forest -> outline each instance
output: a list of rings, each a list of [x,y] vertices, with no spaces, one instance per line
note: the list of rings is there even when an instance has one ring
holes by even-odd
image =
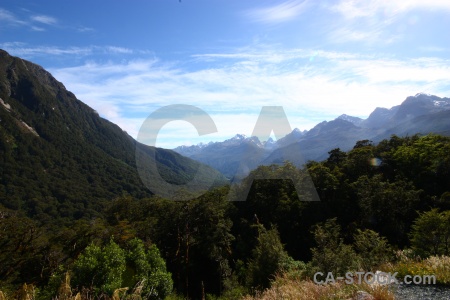
[[[430,134],[403,137],[393,136],[375,145],[369,140],[358,141],[351,151],[331,150],[327,159],[320,162],[310,161],[301,169],[288,162],[281,165],[260,166],[240,183],[242,189],[251,185],[246,201],[228,201],[229,185],[217,187],[192,200],[182,201],[190,196],[180,192],[178,201],[164,199],[154,195],[113,191],[110,201],[89,207],[89,213],[81,213],[82,208],[71,205],[63,213],[53,212],[49,215],[42,211],[16,206],[0,206],[0,299],[256,299],[272,286],[295,282],[299,286],[313,285],[310,280],[316,272],[341,274],[351,271],[373,271],[380,270],[398,272],[399,276],[435,273],[439,285],[450,285],[450,137]],[[292,181],[282,179],[258,180],[258,174],[282,175],[288,173],[300,183],[310,176],[321,201],[305,201],[309,195],[297,192]],[[362,287],[342,287],[350,298]],[[30,203],[41,201],[29,193]]]

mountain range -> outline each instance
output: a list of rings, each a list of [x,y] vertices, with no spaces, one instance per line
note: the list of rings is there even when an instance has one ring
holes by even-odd
[[[150,196],[154,194],[163,195],[167,191],[167,186],[153,186],[152,190],[147,189],[138,173],[136,162],[136,153],[144,157],[145,162],[154,164],[163,180],[174,185],[183,186],[195,177],[197,170],[203,170],[198,176],[200,182],[208,182],[213,178],[218,186],[228,182],[219,172],[196,161],[169,150],[147,146],[139,143],[116,125],[100,117],[96,111],[79,100],[49,73],[41,67],[28,61],[10,55],[0,49],[0,207],[25,211],[28,215],[47,221],[57,218],[77,219],[94,217],[113,199],[126,193],[138,198]],[[148,173],[145,179],[156,182],[156,174]]]
[[[331,121],[324,121],[309,130],[301,131],[296,129],[278,141],[269,140],[262,143],[257,137],[247,137],[241,134],[225,141],[191,146],[178,146],[174,151],[208,165],[218,170],[230,179],[242,177],[259,165],[279,164],[287,160],[299,166],[310,160],[320,161],[328,157],[328,152],[336,148],[346,151],[350,150],[358,140],[370,140],[376,143],[393,135],[404,136],[408,135],[434,133],[445,135],[450,135],[450,98],[442,98],[428,94],[420,93],[413,96],[407,97],[402,103],[389,109],[377,107],[366,119],[351,116],[344,114]]]

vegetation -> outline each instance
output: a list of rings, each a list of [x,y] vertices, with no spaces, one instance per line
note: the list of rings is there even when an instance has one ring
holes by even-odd
[[[18,293],[33,293],[35,299],[49,299],[61,294],[65,290],[67,295],[89,299],[97,297],[142,297],[146,299],[205,298],[237,299],[245,296],[250,298],[274,299],[280,295],[295,295],[299,293],[325,299],[336,292],[343,297],[352,297],[359,291],[383,294],[379,299],[391,299],[392,295],[381,287],[342,284],[318,286],[311,281],[315,272],[332,272],[337,275],[350,271],[395,271],[402,275],[436,274],[440,284],[449,284],[450,273],[448,265],[449,221],[450,210],[448,177],[442,178],[446,171],[442,166],[449,158],[450,138],[430,135],[400,138],[395,136],[376,145],[363,142],[347,153],[334,149],[327,160],[320,162],[309,162],[307,168],[321,198],[321,202],[304,202],[289,180],[254,180],[246,202],[228,202],[228,187],[216,188],[191,201],[172,201],[153,196],[141,198],[128,194],[120,195],[96,211],[96,217],[69,218],[64,223],[44,222],[24,206],[18,209],[0,207],[0,287],[5,297],[17,297]],[[301,180],[307,173],[287,163],[281,166],[260,167],[241,183],[243,189],[258,172],[294,172],[293,177]],[[416,157],[415,172],[410,172],[412,157]],[[394,249],[405,249],[402,254],[396,256]]]
[[[322,299],[328,300],[337,299],[365,299],[361,297],[367,294],[371,295],[378,300],[395,300],[393,292],[389,290],[388,286],[384,285],[352,284],[346,284],[343,282],[338,282],[335,284],[323,285],[319,285],[310,280],[303,280],[288,278],[280,276],[273,281],[271,288],[263,291],[259,291],[253,296],[248,295],[243,298],[243,300],[255,300],[259,299],[264,300],[291,299],[301,300]],[[360,295],[360,298],[356,298]]]

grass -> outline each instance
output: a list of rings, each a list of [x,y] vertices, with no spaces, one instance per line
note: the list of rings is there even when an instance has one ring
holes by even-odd
[[[288,278],[282,275],[274,280],[271,288],[267,289],[262,292],[258,292],[252,296],[248,295],[243,298],[243,300],[275,300],[284,299],[307,300],[324,300],[351,299],[357,295],[358,293],[365,292],[373,296],[375,300],[393,300],[395,299],[393,294],[386,285],[369,285],[364,283],[360,284],[347,284],[342,281],[337,282],[333,284],[322,285],[316,284],[310,280],[304,280]]]
[[[436,276],[436,283],[442,285],[450,285],[450,256],[432,256],[426,259],[414,258],[403,256],[399,261],[393,264],[387,264],[382,267],[383,271],[390,272],[398,272],[398,279],[403,279],[404,276],[409,275],[413,276],[417,275],[422,276],[428,275],[432,275]]]
[[[275,300],[284,299],[307,300],[323,300],[354,299],[358,293],[365,292],[369,294],[376,300],[391,300],[395,299],[392,290],[386,285],[369,284],[365,283],[357,284],[347,284],[343,281],[338,281],[332,284],[320,285],[302,276],[291,276],[288,274],[279,274],[272,282],[271,288],[261,291],[257,291],[252,295],[246,295],[241,300]],[[437,284],[450,286],[450,256],[433,256],[426,259],[422,259],[406,255],[399,254],[397,262],[387,264],[380,266],[380,270],[393,273],[398,272],[397,278],[400,280],[407,275],[435,275]],[[79,293],[73,296],[70,286],[70,278],[67,274],[59,289],[58,299],[76,300],[89,299],[95,299],[91,296],[87,297]],[[35,299],[35,290],[33,286],[24,284],[22,288],[12,297],[9,297],[0,291],[0,300],[13,299]],[[131,294],[125,295],[125,289],[116,290],[111,298],[107,297],[103,298],[116,300],[123,299],[140,299],[140,289],[138,285]],[[173,294],[166,299],[183,299],[183,297]]]
[[[50,297],[54,300],[94,300],[98,299],[107,300],[138,300],[147,299],[141,295],[144,284],[144,281],[139,281],[131,291],[130,294],[126,292],[130,289],[127,287],[121,288],[114,290],[112,295],[101,294],[97,296],[93,295],[92,290],[85,289],[75,294],[70,285],[70,274],[67,272],[64,280],[59,287],[57,295]],[[31,284],[23,284],[23,286],[11,295],[9,295],[0,291],[0,300],[31,300],[42,299],[42,295],[39,295],[39,291]],[[184,299],[182,298],[178,298],[175,294],[174,297],[168,297],[165,299]]]

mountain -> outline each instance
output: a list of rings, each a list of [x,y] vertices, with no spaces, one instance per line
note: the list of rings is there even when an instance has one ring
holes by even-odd
[[[230,178],[236,175],[237,166],[244,160],[247,173],[258,165],[280,164],[288,160],[300,166],[310,160],[320,161],[327,158],[330,150],[340,148],[343,152],[351,149],[357,141],[366,139],[378,142],[389,137],[394,134],[400,136],[419,134],[436,133],[444,135],[450,135],[450,98],[442,98],[427,94],[420,93],[413,96],[407,97],[402,103],[389,109],[377,107],[366,120],[344,114],[331,121],[323,121],[308,131],[302,131],[295,129],[289,134],[277,141],[270,141],[271,148],[261,147],[258,143],[252,142],[251,138],[239,139],[234,138],[235,142],[231,148],[228,141],[212,143],[200,148],[192,145],[188,151],[179,146],[174,150],[182,154],[212,166]],[[241,147],[253,143],[251,150]]]
[[[43,220],[50,220],[56,218],[93,218],[111,200],[125,192],[139,198],[162,192],[164,187],[151,191],[144,186],[137,172],[135,154],[146,153],[148,162],[155,163],[160,174],[167,182],[180,185],[185,184],[193,178],[201,164],[170,150],[150,147],[140,144],[114,124],[100,117],[97,112],[79,100],[49,73],[40,66],[19,58],[11,56],[5,51],[0,50],[0,168],[1,172],[0,187],[0,205],[13,209],[20,209],[31,215]],[[200,176],[205,182],[209,178],[217,178],[217,184],[226,182],[223,176],[208,166]]]
[[[241,134],[238,134],[232,138],[222,142],[218,142],[186,147],[187,146],[182,146],[172,149],[180,154],[181,154],[210,166],[218,170],[228,178],[231,179],[236,175],[239,168],[246,170],[245,173],[257,167],[260,163],[270,152],[275,147],[272,139],[262,143],[257,137],[247,137]]]
[[[329,122],[323,121],[310,130],[305,133],[296,141],[286,146],[279,147],[274,151],[264,160],[263,164],[281,163],[287,159],[297,165],[302,165],[309,160],[315,160],[319,161],[328,157],[328,151],[335,148],[349,149],[362,137],[368,135],[368,130],[354,125],[354,123],[338,118]]]
[[[371,128],[375,129],[378,128],[382,128],[391,121],[400,106],[399,105],[391,108],[390,109],[378,107],[371,113],[367,119],[363,120],[360,124],[361,127],[367,128]]]
[[[295,128],[292,132],[286,135],[286,136],[275,142],[276,148],[281,147],[287,146],[297,141],[304,136],[307,131],[301,131],[297,128]]]
[[[336,118],[342,120],[347,121],[357,126],[360,126],[363,121],[364,120],[358,117],[350,116],[346,114],[343,114]]]

